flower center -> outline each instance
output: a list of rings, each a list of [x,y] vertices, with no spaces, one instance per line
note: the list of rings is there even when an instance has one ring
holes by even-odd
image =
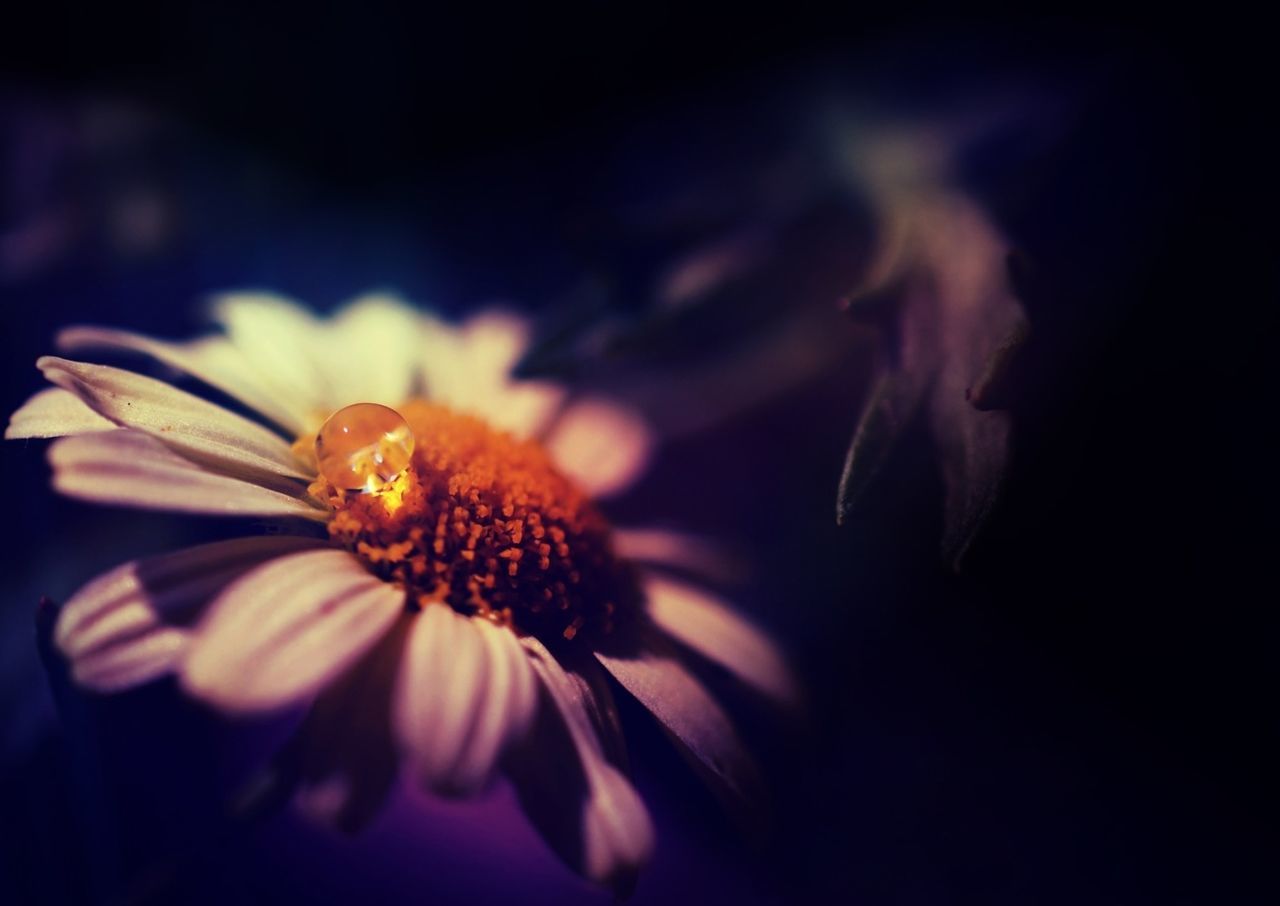
[[[356,404],[332,415],[315,440],[318,477],[310,490],[335,508],[328,527],[331,538],[357,555],[372,572],[406,587],[410,607],[443,601],[462,613],[483,615],[529,634],[573,638],[579,633],[606,635],[621,617],[634,611],[639,592],[632,573],[613,553],[610,527],[582,490],[555,469],[548,454],[537,442],[522,440],[440,405],[414,399],[398,411],[372,404]]]

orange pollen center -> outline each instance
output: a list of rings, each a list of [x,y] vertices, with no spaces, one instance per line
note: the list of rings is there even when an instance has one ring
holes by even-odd
[[[333,505],[334,513],[327,527],[332,540],[352,551],[373,573],[405,587],[411,608],[443,601],[464,614],[481,615],[538,637],[608,634],[619,619],[634,611],[639,591],[631,571],[613,552],[610,526],[580,488],[556,470],[543,446],[492,428],[481,419],[454,412],[443,406],[415,399],[398,410],[412,435],[408,465],[380,491],[371,493],[335,486],[323,468],[310,492]]]

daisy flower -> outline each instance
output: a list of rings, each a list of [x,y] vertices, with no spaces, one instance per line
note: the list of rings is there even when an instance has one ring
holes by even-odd
[[[182,344],[94,326],[68,328],[56,338],[61,352],[141,353],[241,403],[248,417],[155,378],[109,366],[50,356],[36,363],[50,383],[11,416],[7,438],[57,438],[47,450],[57,491],[93,502],[204,515],[222,514],[280,521],[274,533],[217,542],[130,562],[90,581],[60,608],[53,638],[79,684],[101,693],[123,690],[172,673],[190,695],[234,715],[309,708],[295,740],[298,803],[311,813],[353,830],[374,816],[400,776],[444,796],[477,793],[505,773],[534,825],[569,866],[598,883],[625,888],[651,852],[653,831],[644,805],[627,778],[625,750],[607,673],[648,709],[716,792],[730,799],[747,795],[754,771],[729,719],[686,663],[699,657],[777,702],[794,700],[794,684],[772,643],[709,592],[677,578],[704,560],[694,540],[665,531],[615,529],[593,501],[627,488],[643,471],[652,440],[643,420],[622,405],[549,383],[515,381],[509,373],[527,344],[528,325],[511,313],[487,312],[454,326],[382,296],[359,299],[327,321],[275,296],[236,294],[217,299],[214,313],[225,332]]]

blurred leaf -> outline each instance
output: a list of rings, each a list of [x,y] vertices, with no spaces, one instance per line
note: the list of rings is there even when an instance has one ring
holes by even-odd
[[[1010,453],[1011,415],[1006,411],[1017,390],[1020,360],[1030,333],[1024,311],[1011,288],[1009,244],[974,200],[952,186],[945,157],[950,144],[944,136],[924,132],[885,135],[857,150],[853,171],[865,182],[880,221],[880,242],[862,286],[845,305],[851,315],[865,320],[874,315],[882,326],[886,369],[869,400],[852,438],[838,495],[838,519],[847,520],[893,450],[894,444],[918,405],[922,406],[945,487],[943,555],[958,571],[1000,494]]]
[[[732,189],[710,195],[696,193],[699,184],[657,188],[634,209],[624,210],[596,241],[603,248],[623,250],[601,255],[591,272],[540,318],[541,331],[516,369],[522,377],[576,378],[603,392],[619,392],[641,408],[665,437],[700,431],[781,394],[846,359],[852,346],[865,339],[834,315],[832,304],[862,269],[870,232],[864,200],[847,192],[831,170],[785,155],[771,166],[723,165],[710,176]],[[760,142],[759,136],[746,136],[744,143]]]
[[[837,522],[843,524],[861,501],[863,495],[876,479],[882,467],[892,454],[900,436],[917,411],[922,391],[906,373],[890,372],[882,375],[876,384],[860,418],[847,454],[837,494]]]

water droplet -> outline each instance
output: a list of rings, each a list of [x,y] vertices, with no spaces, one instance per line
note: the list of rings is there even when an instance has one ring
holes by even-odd
[[[375,493],[400,476],[410,464],[415,442],[411,429],[402,416],[392,408],[372,403],[359,403],[341,409],[331,415],[321,427],[316,437],[315,448],[319,471],[330,484],[342,490],[358,490]]]

